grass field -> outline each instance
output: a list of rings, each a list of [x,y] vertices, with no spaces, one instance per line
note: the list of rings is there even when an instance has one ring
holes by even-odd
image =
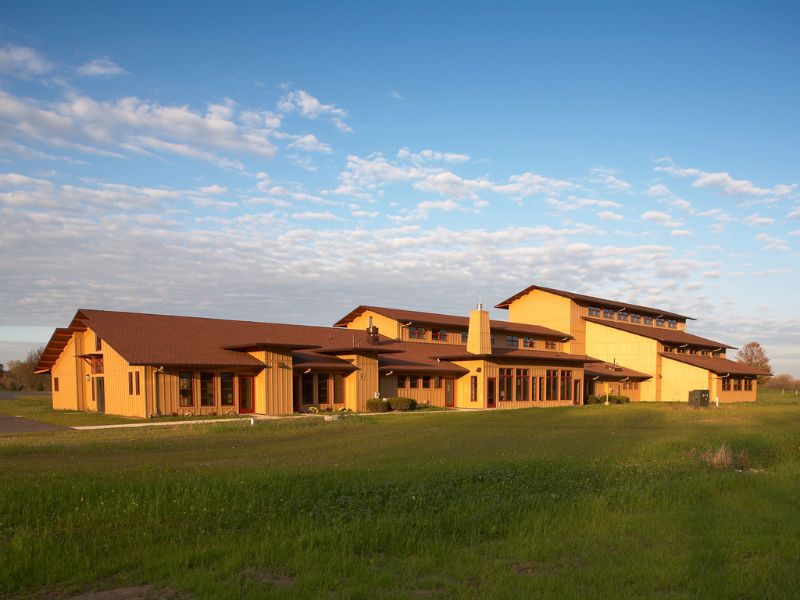
[[[145,584],[198,598],[287,597],[377,598],[439,597],[790,598],[800,597],[800,403],[761,402],[699,411],[676,405],[630,405],[348,418],[338,422],[304,419],[261,423],[82,432],[63,431],[0,437],[0,597],[50,597]]]

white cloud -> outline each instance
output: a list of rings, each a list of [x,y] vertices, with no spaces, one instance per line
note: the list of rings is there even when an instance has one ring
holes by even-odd
[[[18,46],[12,44],[8,44],[0,49],[0,74],[4,74],[22,78],[24,79],[45,74],[52,70],[53,64],[35,50],[31,48]]]
[[[332,147],[329,145],[318,140],[314,134],[305,134],[307,135],[297,136],[288,146],[309,152],[328,153],[332,153]]]
[[[406,99],[397,91],[392,91],[391,94],[394,99],[402,101]]]
[[[763,242],[764,249],[769,250],[782,251],[782,252],[790,250],[788,244],[782,240],[764,233],[760,233],[755,236],[755,239]]]
[[[76,71],[79,75],[90,77],[105,77],[125,74],[126,71],[116,64],[112,59],[107,56],[103,56],[94,59],[78,67]]]
[[[692,235],[692,233],[690,230],[682,229],[675,229],[670,232],[670,234],[674,237],[688,237]]]
[[[220,185],[214,184],[200,188],[200,191],[207,194],[222,194],[227,193],[227,188]]]
[[[779,184],[770,188],[759,187],[748,180],[733,178],[728,172],[709,172],[694,168],[680,168],[668,159],[659,159],[660,164],[654,170],[668,173],[675,176],[695,179],[692,184],[695,188],[717,188],[726,196],[754,196],[758,197],[769,196],[777,196],[781,197],[791,195],[797,188],[797,184]]]
[[[569,181],[556,179],[543,176],[533,172],[526,172],[524,173],[510,176],[507,183],[493,186],[493,191],[511,196],[512,198],[520,199],[536,195],[546,195],[550,196],[557,195],[565,191],[576,189],[576,185]]]
[[[611,211],[605,210],[598,213],[598,217],[602,220],[607,221],[620,221],[625,220],[623,216],[617,213]]]
[[[403,147],[398,151],[397,156],[399,159],[408,160],[414,163],[436,162],[455,163],[462,163],[470,160],[470,156],[466,154],[443,152],[425,149],[415,153],[408,148]]]
[[[664,226],[672,228],[679,227],[682,223],[673,219],[672,215],[659,211],[647,211],[642,214],[642,218],[648,221],[652,221]]]
[[[352,132],[352,128],[344,121],[349,118],[347,111],[332,104],[323,104],[316,98],[304,90],[290,90],[278,101],[278,110],[284,113],[291,113],[296,112],[308,119],[329,118],[340,131],[345,132]]]
[[[618,170],[602,166],[597,166],[590,169],[590,181],[603,186],[608,189],[618,192],[626,192],[631,190],[633,185],[617,176]]]
[[[767,226],[775,224],[775,220],[771,218],[761,216],[757,214],[753,214],[748,216],[744,219],[745,223],[746,223],[752,226]]]
[[[291,214],[291,218],[298,220],[322,220],[324,221],[341,220],[341,218],[328,211],[306,211],[302,212]]]
[[[787,214],[787,219],[794,220],[800,219],[800,206],[799,206],[797,207],[796,207]]]
[[[584,198],[573,196],[568,196],[564,201],[553,197],[548,198],[544,201],[549,205],[561,211],[573,211],[589,207],[606,208],[622,208],[623,205],[615,201],[591,198]]]

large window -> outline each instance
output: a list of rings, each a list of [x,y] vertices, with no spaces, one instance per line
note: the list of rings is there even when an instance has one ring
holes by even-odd
[[[572,370],[561,370],[561,387],[560,400],[572,400]]]
[[[532,337],[526,337],[522,338],[522,347],[527,349],[531,349],[535,348],[535,339]]]
[[[612,309],[603,309],[603,317],[609,319],[614,319],[615,317],[615,311]]]
[[[447,331],[443,329],[432,329],[432,340],[437,341],[447,341]]]
[[[620,311],[617,315],[617,320],[620,321],[628,321],[629,315],[628,313],[624,311]]]
[[[405,389],[407,386],[408,381],[408,377],[405,375],[398,375],[397,378],[397,385],[398,389]]]
[[[499,401],[508,401],[512,400],[513,370],[509,368],[499,368]]]
[[[441,389],[442,387],[442,377],[440,376],[435,376],[434,379],[434,388],[437,389]]]
[[[329,404],[329,378],[328,374],[324,374],[320,373],[322,374],[317,374],[317,395],[319,404]]]
[[[589,307],[588,310],[588,315],[594,317],[599,317],[601,314],[601,309],[596,307]]]
[[[516,369],[516,394],[515,399],[518,401],[526,401],[530,400],[529,393],[529,369]]]
[[[234,397],[234,374],[230,372],[225,372],[220,374],[221,402],[221,406],[232,406],[235,404]]]
[[[656,317],[655,324],[658,326],[663,327],[665,324],[665,319],[662,317],[658,317],[657,319]]]
[[[470,381],[470,398],[471,402],[477,402],[478,398],[478,376],[471,376]]]
[[[314,401],[313,396],[314,385],[312,373],[303,373],[302,376],[301,386],[302,392],[302,403],[307,404],[313,404]]]
[[[411,375],[410,377],[409,375],[409,387],[412,389],[418,389],[419,387],[419,376],[415,375]]]
[[[742,380],[739,378],[735,378],[733,381],[733,391],[741,391],[742,389]]]
[[[409,339],[425,339],[426,333],[426,329],[422,327],[409,327]]]
[[[643,324],[646,325],[652,325],[653,323],[653,318],[649,316],[644,316],[643,319]]]
[[[731,389],[731,381],[729,377],[727,377],[722,379],[722,390],[725,391],[730,391]]]
[[[431,376],[427,375],[423,375],[421,378],[422,386],[423,389],[430,389],[431,387]]]
[[[667,324],[668,328],[676,329],[677,327],[677,320],[671,319],[669,320],[667,320]]]
[[[214,382],[215,380],[214,373],[208,372],[200,372],[200,406],[215,406]]]
[[[193,392],[193,372],[179,372],[179,401],[181,407],[191,407],[194,405]]]
[[[744,382],[744,390],[747,391],[752,391],[753,387],[753,380],[751,379],[745,379]]]
[[[558,400],[558,370],[548,369],[546,372],[546,400],[551,401]]]
[[[512,335],[507,335],[505,339],[506,339],[506,345],[510,347],[517,348],[519,345],[519,340],[518,336]]]
[[[468,341],[468,332],[466,331],[462,331],[460,334],[461,342],[462,344],[466,344]]]
[[[531,379],[531,389],[530,394],[531,394],[530,398],[532,401],[536,401],[539,399],[537,394],[538,388],[538,379],[535,375]]]
[[[630,317],[630,321],[633,323],[637,323],[637,324],[641,323],[641,316],[637,314],[631,314]]]

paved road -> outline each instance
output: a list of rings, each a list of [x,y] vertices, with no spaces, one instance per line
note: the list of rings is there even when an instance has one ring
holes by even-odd
[[[67,427],[43,423],[23,418],[11,416],[0,415],[0,433],[9,433],[32,432],[67,429]]]

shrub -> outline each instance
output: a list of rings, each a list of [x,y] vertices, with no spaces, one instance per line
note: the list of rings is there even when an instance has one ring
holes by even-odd
[[[601,404],[605,401],[604,397],[602,397],[595,395],[590,395],[587,399],[587,404]]]
[[[621,395],[609,395],[609,403],[616,404],[625,404],[630,402],[629,397]]]
[[[414,399],[405,397],[401,397],[392,397],[387,399],[390,406],[392,410],[401,411],[406,411],[415,410],[417,407],[417,403]]]
[[[368,399],[366,404],[368,412],[387,412],[391,409],[389,402],[383,399],[379,398],[372,398]]]
[[[625,404],[630,402],[629,397],[620,395],[607,395],[603,394],[601,395],[590,395],[587,400],[587,404],[605,404],[607,397],[609,404]]]

